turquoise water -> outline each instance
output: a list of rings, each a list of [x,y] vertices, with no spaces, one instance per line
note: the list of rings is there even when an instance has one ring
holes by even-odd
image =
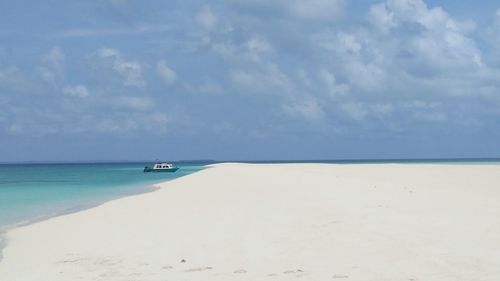
[[[0,165],[0,231],[10,226],[27,223],[45,218],[94,206],[112,199],[153,190],[152,184],[180,177],[203,169],[203,165],[191,164],[179,164],[180,169],[174,173],[143,173],[144,163],[122,163],[118,164],[32,164]]]

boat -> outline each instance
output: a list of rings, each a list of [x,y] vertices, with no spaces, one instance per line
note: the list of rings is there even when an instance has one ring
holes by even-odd
[[[167,163],[157,163],[152,167],[146,166],[143,171],[144,173],[149,172],[176,172],[179,168],[174,166],[173,164]]]

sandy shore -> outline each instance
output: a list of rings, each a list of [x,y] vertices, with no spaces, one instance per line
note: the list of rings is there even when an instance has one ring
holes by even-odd
[[[112,201],[98,207],[11,230],[7,235],[7,243],[0,266],[0,280],[10,281],[105,280],[300,280],[449,280],[500,280],[500,165],[359,165],[295,164],[263,165],[223,164],[162,184],[158,191]]]

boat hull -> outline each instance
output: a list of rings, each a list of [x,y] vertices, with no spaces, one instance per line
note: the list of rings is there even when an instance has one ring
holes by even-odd
[[[154,169],[149,167],[145,167],[143,172],[150,172],[154,173],[161,172],[175,172],[180,168],[176,167],[167,169]]]

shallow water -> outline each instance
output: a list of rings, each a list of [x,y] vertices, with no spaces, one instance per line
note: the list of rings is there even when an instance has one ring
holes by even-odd
[[[153,189],[152,184],[180,177],[203,169],[203,165],[191,164],[177,165],[181,168],[176,173],[143,173],[144,163],[120,163],[118,164],[28,164],[0,165],[0,230],[15,225],[23,224],[61,214],[94,206],[115,198],[146,192]]]

